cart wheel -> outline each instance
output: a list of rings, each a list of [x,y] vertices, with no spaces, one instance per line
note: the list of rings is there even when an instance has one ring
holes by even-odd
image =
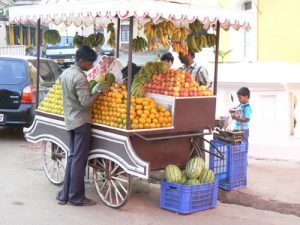
[[[67,152],[66,152],[56,144],[49,141],[45,141],[42,148],[43,152],[43,158],[44,170],[46,175],[50,182],[56,185],[60,185],[62,184],[64,180],[65,172],[67,161]]]
[[[203,143],[203,141],[196,137],[190,140],[191,144],[190,153],[189,157],[192,158],[198,156],[204,159],[205,161],[205,150],[204,152],[201,148]]]
[[[131,176],[121,167],[116,163],[110,160],[101,158],[97,158],[92,161],[93,165],[91,165],[94,169],[93,173],[95,186],[101,200],[105,204],[110,207],[115,208],[119,208],[123,206],[127,201],[130,195],[131,191]]]

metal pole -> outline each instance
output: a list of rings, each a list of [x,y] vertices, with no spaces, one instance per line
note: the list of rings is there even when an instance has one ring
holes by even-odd
[[[127,91],[127,106],[126,129],[130,129],[130,114],[131,96],[131,92],[132,74],[132,49],[133,31],[133,17],[130,17],[129,37],[129,42],[128,59],[128,74]]]
[[[218,58],[219,52],[219,47],[220,31],[220,23],[221,22],[217,21],[216,34],[216,40],[215,55],[215,59],[214,76],[214,88],[213,92],[215,96],[217,93],[218,74],[218,70],[219,56]]]
[[[40,51],[41,35],[41,28],[40,19],[38,19],[37,24],[37,38],[36,42],[37,52],[37,69],[36,86],[36,108],[38,107],[39,103],[39,85],[40,69]]]
[[[116,57],[119,58],[120,46],[120,38],[121,32],[120,34],[121,29],[121,25],[120,18],[118,18],[117,23],[117,44],[116,53]]]

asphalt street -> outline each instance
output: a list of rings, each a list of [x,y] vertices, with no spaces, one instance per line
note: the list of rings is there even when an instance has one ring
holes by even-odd
[[[252,208],[240,206],[219,203],[217,208],[201,212],[188,215],[179,215],[159,208],[159,186],[151,184],[149,193],[133,193],[128,202],[124,207],[118,210],[112,209],[101,203],[92,183],[86,183],[87,196],[97,200],[98,204],[94,206],[84,207],[79,207],[68,205],[58,205],[55,199],[55,195],[59,191],[60,187],[51,184],[47,179],[42,169],[41,156],[41,149],[40,145],[36,145],[26,142],[21,129],[7,128],[0,127],[0,158],[1,170],[0,174],[1,190],[0,219],[0,225],[79,225],[83,224],[96,225],[111,225],[115,224],[126,225],[139,225],[144,224],[151,225],[170,224],[174,225],[178,224],[183,225],[195,224],[208,225],[276,225],[296,225],[300,224],[300,218],[292,215],[286,215],[268,211],[257,210]]]

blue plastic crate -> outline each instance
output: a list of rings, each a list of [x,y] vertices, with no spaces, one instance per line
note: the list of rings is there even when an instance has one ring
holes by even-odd
[[[209,165],[210,169],[214,171],[217,179],[219,183],[219,187],[226,190],[231,190],[246,187],[247,183],[247,144],[243,143],[238,145],[234,145],[226,142],[217,140],[212,140],[212,144],[217,147],[219,151],[223,154],[224,158],[225,159],[221,159],[215,156],[210,155]],[[213,153],[219,154],[212,146],[209,150]]]
[[[201,184],[193,186],[183,185],[175,183],[171,183],[163,180],[161,181],[160,200],[160,207],[172,211],[183,214],[186,214],[205,210],[216,207],[217,203],[218,185],[217,181],[210,183]]]

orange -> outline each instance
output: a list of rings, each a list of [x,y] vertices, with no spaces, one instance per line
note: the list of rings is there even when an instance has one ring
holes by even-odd
[[[152,122],[156,124],[158,123],[158,119],[153,119]]]
[[[144,118],[140,118],[139,121],[140,124],[145,124],[146,123],[146,119]]]
[[[123,107],[121,110],[121,113],[125,114],[124,113],[126,114],[126,108],[124,109]]]
[[[138,129],[143,129],[144,128],[143,124],[138,124]]]
[[[142,119],[143,118],[146,119],[147,117],[147,115],[146,114],[142,114],[140,115]]]
[[[156,124],[154,123],[150,123],[149,127],[152,128],[156,128]]]
[[[122,99],[118,99],[120,98],[116,99],[116,103],[122,103]]]
[[[145,123],[144,125],[144,129],[145,127],[146,129],[150,127],[150,124],[149,123]]]
[[[171,125],[172,124],[168,123],[167,122],[166,127],[171,127]]]
[[[149,106],[149,102],[144,100],[143,103],[144,106]]]
[[[138,129],[138,125],[136,124],[132,124],[131,127],[131,129]]]
[[[144,110],[144,114],[148,116],[149,114],[150,116],[150,111],[148,110]]]
[[[158,112],[155,116],[156,119],[159,119],[160,117],[159,113]]]
[[[126,119],[123,119],[123,125],[126,125],[126,121],[127,123]]]
[[[138,124],[139,123],[138,119],[133,119],[132,122],[132,124]]]
[[[165,117],[160,117],[158,120],[161,125],[165,120],[164,119],[164,118]]]
[[[143,108],[143,106],[141,105],[136,105],[135,109],[136,108],[138,110],[142,110]]]
[[[151,110],[150,106],[146,105],[145,107],[144,105],[144,110]]]
[[[151,123],[151,119],[150,118],[146,118],[146,123],[150,124]]]
[[[122,126],[124,125],[120,124],[119,123],[118,128],[122,129],[124,127]]]
[[[130,116],[130,120],[132,120],[136,117],[131,114]]]
[[[137,110],[136,114],[140,116],[144,113],[143,112],[142,110]]]
[[[155,117],[155,115],[154,114],[150,114],[149,117],[150,119],[154,119]]]
[[[126,114],[122,114],[121,117],[122,119],[126,119],[127,115],[126,117]]]
[[[136,98],[136,103],[138,104],[142,104],[143,103],[143,99],[141,98]]]
[[[152,108],[150,112],[153,114],[156,114],[157,112],[157,110]]]
[[[157,128],[161,128],[161,126],[159,123],[157,124],[156,125]]]

